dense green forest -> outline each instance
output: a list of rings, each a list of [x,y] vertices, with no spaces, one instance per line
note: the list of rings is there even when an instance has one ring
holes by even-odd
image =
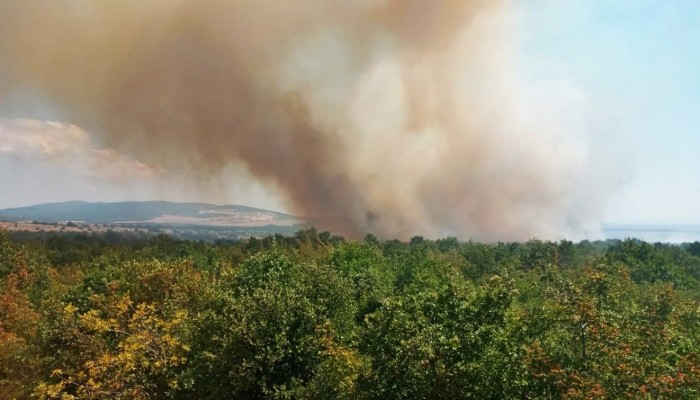
[[[684,245],[651,244],[633,240],[573,243],[569,241],[483,244],[448,238],[434,241],[415,237],[407,243],[395,240],[383,241],[369,234],[363,241],[350,241],[309,228],[289,237],[280,235],[234,242],[208,243],[176,240],[166,236],[130,238],[72,235],[19,242],[0,231],[0,398],[77,399],[379,399],[700,399],[700,243]]]

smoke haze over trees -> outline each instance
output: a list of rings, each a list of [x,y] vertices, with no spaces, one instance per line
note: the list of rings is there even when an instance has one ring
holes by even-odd
[[[559,115],[550,105],[559,100],[538,98],[538,90],[519,80],[516,13],[510,1],[396,0],[262,2],[255,0],[221,0],[197,3],[183,1],[29,2],[2,0],[0,8],[0,109],[13,110],[9,118],[31,117],[31,102],[23,103],[29,93],[49,104],[64,123],[76,124],[97,138],[99,144],[125,153],[124,161],[138,160],[138,168],[168,174],[205,190],[210,177],[234,164],[281,192],[291,212],[309,217],[318,225],[356,238],[369,231],[391,238],[420,233],[430,237],[449,235],[488,240],[579,235],[598,229],[603,206],[616,178],[603,170],[586,134],[573,115]]]

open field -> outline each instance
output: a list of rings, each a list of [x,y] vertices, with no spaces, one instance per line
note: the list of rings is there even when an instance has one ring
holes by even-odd
[[[182,239],[212,242],[219,240],[239,240],[254,237],[259,238],[276,234],[290,235],[303,228],[305,225],[283,225],[233,226],[211,226],[198,224],[170,223],[114,223],[96,224],[76,222],[55,222],[21,221],[14,222],[0,221],[0,230],[8,231],[12,237],[19,239],[41,239],[55,235],[90,235],[106,237],[110,235],[118,234],[123,236],[144,237],[166,234],[177,239]]]
[[[56,222],[24,221],[15,221],[11,222],[5,221],[0,221],[0,229],[13,232],[38,232],[55,233],[62,232],[71,233],[94,233],[112,231],[123,232],[138,231],[138,229],[126,225],[112,224],[94,224],[68,221]]]

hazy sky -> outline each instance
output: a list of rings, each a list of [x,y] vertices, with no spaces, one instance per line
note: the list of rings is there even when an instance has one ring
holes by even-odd
[[[614,182],[613,194],[605,208],[604,222],[659,223],[700,223],[700,69],[700,2],[693,0],[523,0],[515,2],[515,14],[509,22],[516,39],[518,72],[523,80],[540,86],[555,107],[561,105],[562,117],[578,119],[583,129],[590,131],[593,144],[591,149],[602,154],[600,168],[616,178],[604,181],[607,186]],[[29,88],[0,99],[0,208],[78,199],[107,201],[153,199],[209,201],[216,203],[235,203],[284,210],[284,203],[276,191],[253,178],[242,167],[233,165],[225,172],[206,181],[207,191],[185,186],[155,165],[149,165],[102,144],[88,132],[64,119],[49,101]]]
[[[606,217],[607,221],[642,222],[700,222],[700,156],[700,72],[700,2],[689,0],[665,1],[643,0],[534,1],[526,1],[527,27],[523,32],[525,38],[524,53],[549,67],[581,92],[586,99],[586,110],[593,123],[591,127],[621,147],[629,175],[626,183],[611,200]]]

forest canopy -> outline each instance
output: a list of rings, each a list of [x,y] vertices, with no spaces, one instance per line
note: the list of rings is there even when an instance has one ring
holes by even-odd
[[[176,240],[164,235],[143,239],[74,235],[19,241],[0,231],[0,398],[79,399],[490,399],[699,398],[700,387],[700,243],[685,245],[652,244],[634,240],[574,243],[533,240],[523,243],[491,243],[461,242],[454,238],[429,240],[417,236],[406,242],[368,237],[355,242],[311,228],[289,236],[279,235],[233,242],[208,243]]]

